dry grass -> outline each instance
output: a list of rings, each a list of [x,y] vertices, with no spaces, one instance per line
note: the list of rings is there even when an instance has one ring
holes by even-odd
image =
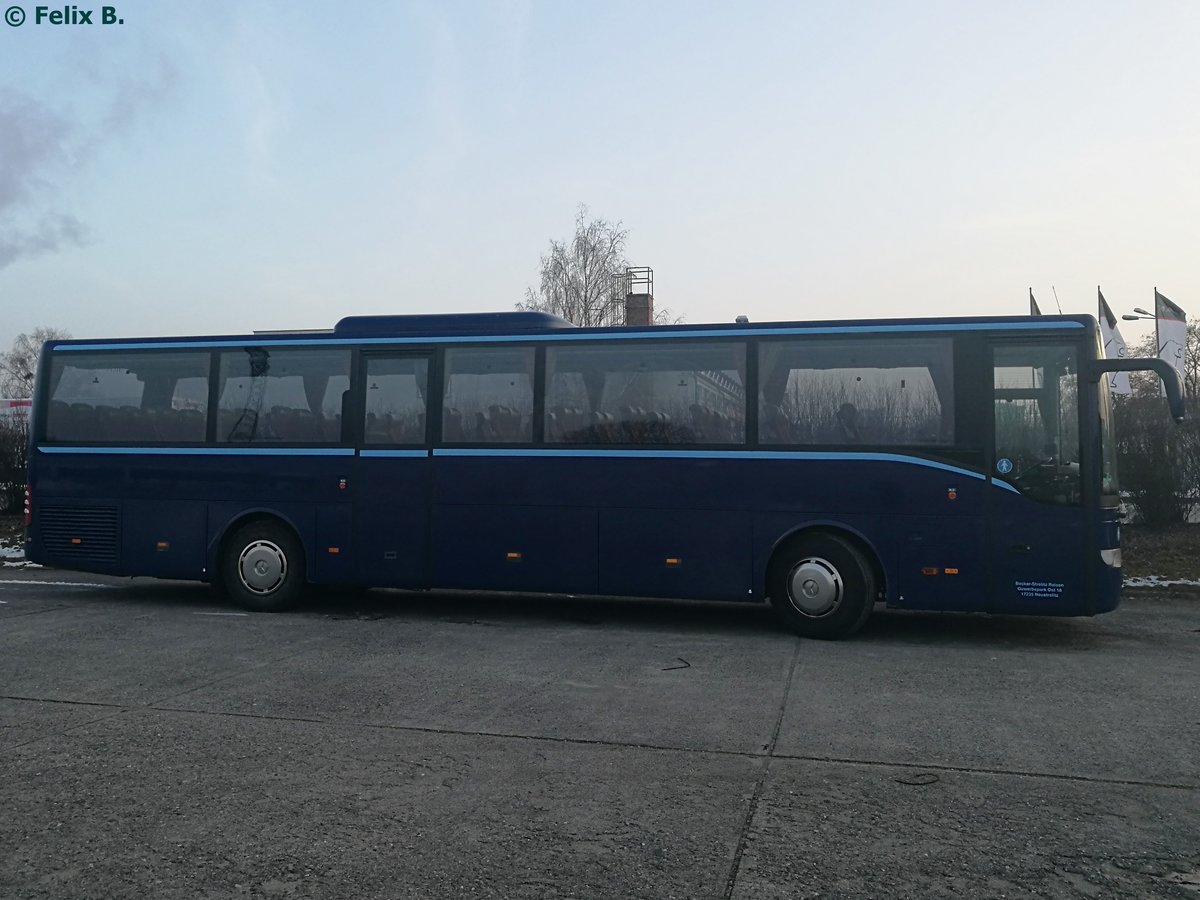
[[[23,515],[0,515],[0,545],[19,545],[23,536]]]
[[[1129,577],[1155,575],[1163,578],[1176,579],[1200,579],[1200,525],[1177,525],[1163,530],[1151,530],[1143,526],[1127,525],[1122,527],[1121,538],[1124,576]]]

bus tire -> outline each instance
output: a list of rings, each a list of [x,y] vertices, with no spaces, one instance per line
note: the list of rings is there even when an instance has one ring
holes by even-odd
[[[221,565],[221,583],[227,596],[240,605],[253,611],[278,612],[292,608],[301,599],[305,585],[303,549],[300,542],[290,528],[275,520],[256,520],[239,527],[224,544]]]
[[[870,615],[877,591],[875,573],[870,561],[852,542],[826,531],[796,535],[784,543],[774,554],[768,571],[767,588],[772,607],[781,620],[801,636],[829,640],[846,638],[858,631]]]

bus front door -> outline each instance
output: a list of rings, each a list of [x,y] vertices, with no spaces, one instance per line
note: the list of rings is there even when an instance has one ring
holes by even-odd
[[[994,397],[991,516],[992,571],[989,607],[996,612],[1073,615],[1087,609],[1084,544],[1086,532],[1082,499],[1078,364],[1076,347],[1065,343],[997,344],[993,349]]]

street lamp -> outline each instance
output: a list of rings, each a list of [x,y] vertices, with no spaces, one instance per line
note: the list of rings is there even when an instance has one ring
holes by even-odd
[[[1154,320],[1158,317],[1141,308],[1135,308],[1134,312],[1140,315],[1126,314],[1122,315],[1123,320],[1131,321],[1142,320]]]

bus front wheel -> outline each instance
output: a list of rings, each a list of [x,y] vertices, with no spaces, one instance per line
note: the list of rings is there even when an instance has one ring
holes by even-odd
[[[876,594],[875,575],[870,562],[854,544],[836,535],[825,533],[801,534],[789,540],[775,552],[768,574],[767,588],[772,607],[785,624],[802,636],[830,640],[845,638],[859,630],[871,612]]]
[[[304,563],[302,547],[292,531],[280,522],[261,520],[249,523],[239,528],[225,543],[221,566],[221,582],[228,596],[242,606],[255,611],[276,612],[292,608],[300,598],[304,585]]]

